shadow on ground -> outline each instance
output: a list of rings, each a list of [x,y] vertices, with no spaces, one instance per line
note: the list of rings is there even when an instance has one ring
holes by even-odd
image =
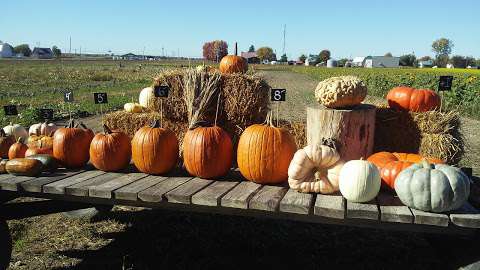
[[[287,269],[326,269],[330,268],[379,269],[456,269],[480,260],[480,254],[470,247],[476,240],[465,238],[434,238],[419,234],[372,230],[274,220],[191,213],[181,213],[161,210],[146,210],[138,212],[114,211],[101,218],[112,219],[129,224],[125,232],[104,234],[100,236],[113,240],[107,245],[95,251],[75,250],[60,251],[61,255],[81,259],[80,263],[72,267],[59,269],[242,269],[248,268]]]

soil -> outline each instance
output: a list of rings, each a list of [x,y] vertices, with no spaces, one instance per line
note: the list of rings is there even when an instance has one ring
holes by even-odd
[[[14,251],[9,269],[209,269],[213,268],[238,269],[267,267],[273,269],[317,269],[321,268],[390,269],[456,269],[480,260],[477,250],[470,248],[479,238],[440,236],[440,238],[418,233],[397,232],[303,223],[277,220],[153,210],[116,206],[111,212],[99,215],[91,219],[74,219],[58,214],[8,221],[12,234]],[[317,83],[305,75],[286,72],[273,72],[263,71],[264,76],[272,86],[287,89],[287,102],[281,105],[281,113],[295,119],[304,118],[307,100],[313,100],[313,90]],[[463,129],[468,145],[463,164],[473,166],[475,174],[479,175],[480,133],[479,121],[463,118]],[[102,130],[100,115],[81,119],[89,127],[98,132]]]

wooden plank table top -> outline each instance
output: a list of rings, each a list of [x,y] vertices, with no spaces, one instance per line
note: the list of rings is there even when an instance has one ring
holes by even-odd
[[[52,174],[43,174],[38,177],[15,176],[6,174],[0,175],[0,189],[11,192],[24,193],[29,196],[79,201],[89,203],[99,203],[109,201],[113,204],[124,204],[134,206],[155,207],[167,204],[176,209],[182,204],[189,209],[210,209],[227,214],[231,212],[258,215],[258,211],[285,217],[295,216],[307,221],[350,225],[358,223],[381,227],[388,223],[397,226],[422,226],[427,229],[432,227],[445,228],[480,228],[480,212],[467,203],[462,208],[450,213],[429,213],[413,209],[403,205],[399,199],[393,195],[382,191],[373,201],[366,203],[356,203],[347,201],[338,193],[329,195],[305,193],[301,193],[284,186],[262,185],[240,179],[237,171],[232,171],[237,177],[228,176],[218,180],[203,179],[185,175],[184,171],[175,172],[162,176],[155,176],[133,171],[122,173],[108,173],[96,170],[62,170]],[[238,208],[234,212],[232,208]]]

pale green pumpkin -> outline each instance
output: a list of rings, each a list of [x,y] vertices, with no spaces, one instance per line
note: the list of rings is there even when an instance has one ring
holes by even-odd
[[[430,212],[444,212],[454,210],[459,208],[467,201],[470,191],[470,179],[458,168],[443,164],[430,164],[425,160],[421,163],[415,164],[404,170],[397,176],[395,183],[395,190],[399,198],[405,205],[415,209]]]

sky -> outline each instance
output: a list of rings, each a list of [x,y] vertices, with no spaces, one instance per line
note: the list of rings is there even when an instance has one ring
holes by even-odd
[[[72,43],[71,52],[80,51],[90,53],[106,53],[110,51],[117,54],[129,53],[153,55],[162,55],[162,46],[165,55],[172,56],[201,57],[203,43],[210,40],[223,39],[229,44],[229,51],[233,52],[234,42],[238,42],[239,50],[245,52],[252,43],[255,47],[270,46],[281,56],[283,45],[283,26],[286,25],[285,51],[290,60],[304,54],[317,54],[323,49],[330,49],[333,58],[351,58],[356,56],[381,55],[390,52],[396,56],[412,53],[418,56],[433,55],[431,45],[434,40],[443,37],[451,39],[455,45],[452,53],[480,58],[480,0],[421,0],[381,1],[365,0],[305,1],[301,0],[287,1],[228,1],[192,1],[178,0],[158,1],[138,0],[134,1],[118,0],[62,0],[16,0],[3,2],[0,6],[0,40],[15,45],[26,43],[32,48],[36,46],[47,47],[57,46],[64,52],[69,52],[69,37]]]

